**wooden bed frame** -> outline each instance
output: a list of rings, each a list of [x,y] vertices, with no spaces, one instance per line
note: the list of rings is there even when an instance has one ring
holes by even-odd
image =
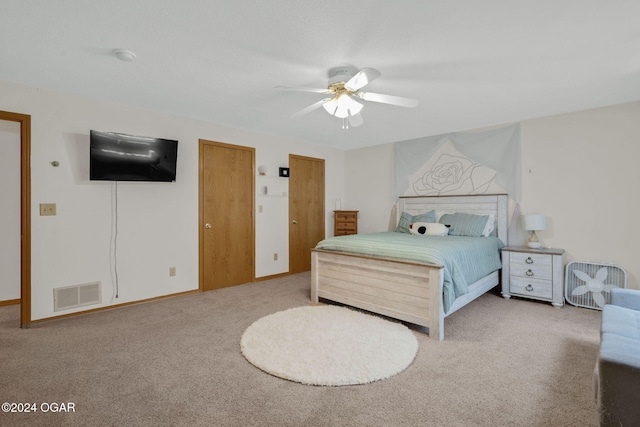
[[[320,298],[337,302],[401,320],[428,328],[430,337],[437,336],[438,340],[444,340],[444,318],[499,284],[499,271],[494,272],[471,285],[468,293],[456,299],[448,313],[444,313],[442,300],[444,271],[442,266],[438,265],[361,255],[336,251],[312,249],[311,258],[311,303],[318,303]],[[438,217],[443,213],[463,212],[481,215],[494,214],[496,219],[495,228],[500,239],[507,245],[507,195],[400,197],[396,215],[397,220],[403,211],[413,215],[435,209]]]

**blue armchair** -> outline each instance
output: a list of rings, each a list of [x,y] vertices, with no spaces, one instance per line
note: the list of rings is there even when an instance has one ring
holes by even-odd
[[[604,306],[602,316],[600,349],[594,373],[594,388],[601,426],[633,426],[640,425],[640,291],[628,289],[614,288],[611,292],[611,303]]]

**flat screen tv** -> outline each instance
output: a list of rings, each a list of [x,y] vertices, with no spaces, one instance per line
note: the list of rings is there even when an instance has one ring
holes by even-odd
[[[170,182],[175,181],[176,173],[177,149],[178,141],[167,139],[128,135],[119,133],[90,130],[90,180],[117,181],[147,181]]]

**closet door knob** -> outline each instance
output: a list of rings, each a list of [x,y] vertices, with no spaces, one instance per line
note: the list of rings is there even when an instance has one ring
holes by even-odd
[[[205,226],[206,229],[211,229],[212,227],[213,226],[209,223],[206,223]]]
[[[294,224],[298,224],[297,220],[293,220],[292,223]]]

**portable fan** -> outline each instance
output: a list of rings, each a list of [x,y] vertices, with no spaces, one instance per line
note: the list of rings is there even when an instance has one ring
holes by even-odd
[[[602,310],[605,304],[610,303],[611,299],[610,291],[614,288],[626,288],[626,271],[617,265],[582,262],[575,261],[568,264],[565,271],[565,298],[568,303],[577,306],[595,309]]]

